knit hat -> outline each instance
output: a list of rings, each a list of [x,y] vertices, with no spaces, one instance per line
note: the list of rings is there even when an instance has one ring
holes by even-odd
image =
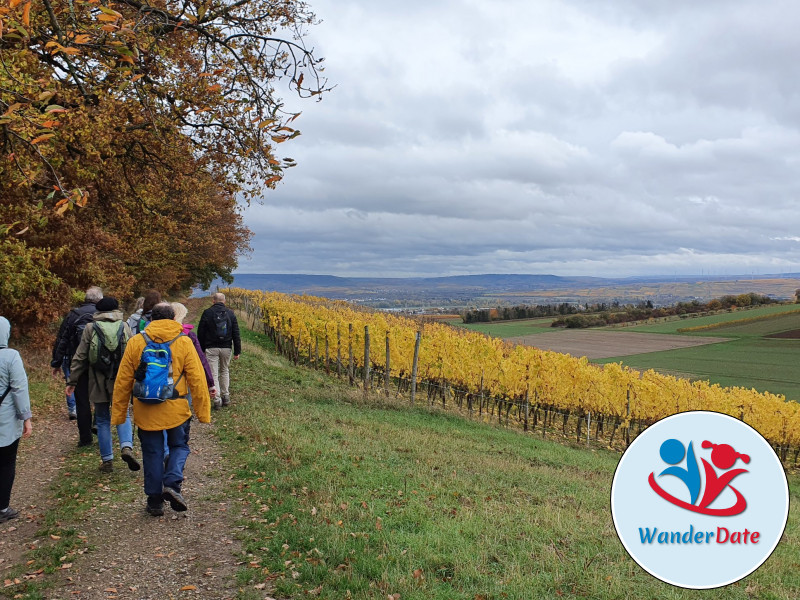
[[[109,296],[105,296],[100,300],[96,303],[96,310],[99,312],[108,312],[118,310],[119,306],[118,301],[114,298]]]

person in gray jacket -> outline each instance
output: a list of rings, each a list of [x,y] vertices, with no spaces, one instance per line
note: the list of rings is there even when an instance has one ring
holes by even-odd
[[[9,506],[11,493],[15,477],[17,452],[20,438],[30,436],[32,431],[31,412],[27,377],[22,360],[18,352],[8,347],[11,326],[7,319],[0,316],[0,395],[1,399],[0,404],[0,524],[18,516],[19,512]]]

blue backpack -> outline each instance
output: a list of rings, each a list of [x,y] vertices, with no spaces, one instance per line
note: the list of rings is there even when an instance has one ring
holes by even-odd
[[[173,383],[172,372],[172,361],[171,346],[174,341],[186,334],[182,333],[167,342],[159,343],[151,339],[146,333],[142,332],[146,345],[142,353],[139,365],[134,375],[133,397],[138,398],[141,402],[151,404],[158,404],[170,399],[186,397],[176,394],[175,386],[183,377],[183,372],[178,380]]]

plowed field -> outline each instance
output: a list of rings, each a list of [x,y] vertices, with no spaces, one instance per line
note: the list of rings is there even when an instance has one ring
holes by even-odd
[[[590,359],[614,357],[670,350],[729,341],[731,338],[686,336],[593,330],[564,330],[554,332],[508,338],[512,343],[528,345],[543,349],[569,354],[576,357],[585,356]]]

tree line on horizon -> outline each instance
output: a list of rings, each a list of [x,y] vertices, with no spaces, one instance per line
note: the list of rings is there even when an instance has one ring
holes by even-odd
[[[315,16],[303,1],[241,0],[236,3],[201,0],[142,2],[138,0],[10,0],[0,7],[0,311],[22,329],[51,320],[68,306],[77,291],[94,284],[123,300],[152,287],[168,294],[210,284],[217,276],[229,282],[239,254],[248,250],[251,233],[242,221],[241,207],[276,185],[295,161],[278,153],[278,145],[299,135],[293,123],[300,114],[287,111],[275,83],[283,80],[286,90],[304,97],[317,97],[326,89],[321,60],[303,44],[306,27],[315,24]]]
[[[465,310],[461,315],[464,324],[537,318],[556,317],[551,323],[551,327],[582,328],[595,327],[665,317],[686,315],[777,303],[781,301],[769,296],[752,292],[738,295],[726,295],[704,303],[697,300],[686,302],[679,302],[671,306],[655,307],[651,300],[624,304],[618,301],[587,304],[573,304],[569,303],[524,305],[486,309]]]

